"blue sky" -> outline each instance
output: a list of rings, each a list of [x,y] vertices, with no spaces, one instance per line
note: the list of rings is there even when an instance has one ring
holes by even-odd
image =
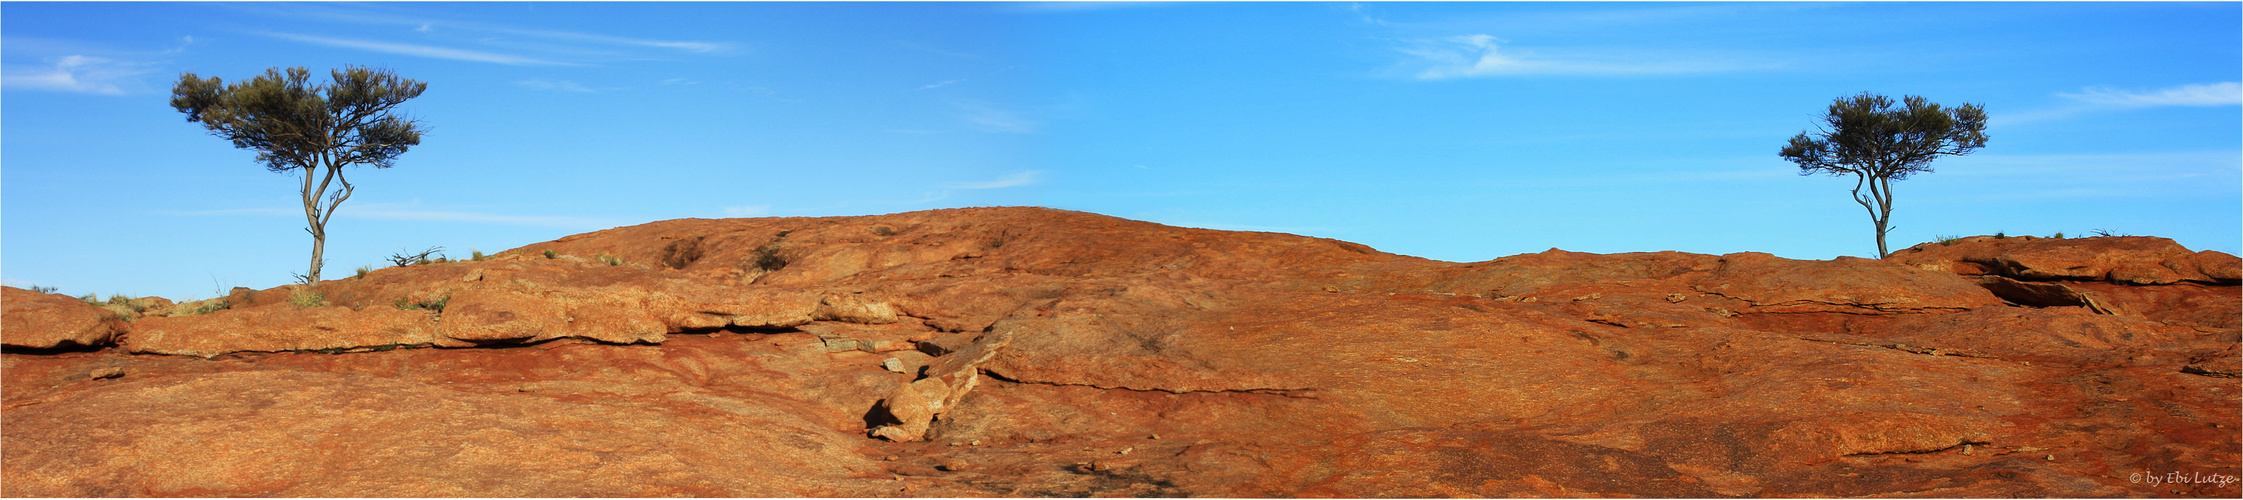
[[[1837,97],[1866,91],[1984,105],[1992,119],[1987,148],[1896,184],[1894,250],[1943,235],[2117,232],[2170,237],[2191,248],[2237,253],[2243,242],[2243,3],[1362,3],[996,4],[549,3],[221,4],[0,2],[0,278],[12,286],[52,285],[64,292],[207,298],[234,286],[277,287],[305,270],[310,245],[293,176],[271,173],[165,104],[180,72],[239,80],[273,67],[383,66],[429,84],[427,93],[400,108],[432,129],[393,169],[351,171],[358,190],[329,225],[327,277],[339,277],[400,250],[442,246],[456,258],[617,226],[678,218],[865,215],[964,206],[1037,205],[1194,227],[1283,232],[1361,242],[1385,251],[1452,261],[1477,261],[1553,248],[1598,253],[1670,250],[1714,254],[1754,250],[1802,260],[1875,255],[1868,214],[1848,197],[1849,179],[1801,176],[1775,153]]]

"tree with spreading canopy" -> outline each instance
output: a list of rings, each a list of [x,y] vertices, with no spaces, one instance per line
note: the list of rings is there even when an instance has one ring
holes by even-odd
[[[1830,105],[1819,134],[1812,136],[1804,131],[1791,139],[1779,154],[1783,158],[1800,166],[1802,176],[1823,173],[1835,176],[1854,175],[1857,180],[1852,197],[1868,210],[1874,225],[1879,259],[1887,255],[1886,236],[1889,230],[1893,196],[1891,182],[1918,173],[1932,173],[1929,163],[1940,156],[1964,156],[1985,145],[1986,116],[1981,105],[1967,104],[1949,109],[1918,96],[1904,96],[1903,107],[1895,108],[1893,99],[1866,92],[1850,97],[1840,97]]]
[[[170,103],[192,123],[202,123],[212,135],[231,141],[236,148],[258,151],[256,159],[275,174],[302,170],[301,194],[309,231],[314,239],[309,273],[302,278],[308,284],[320,281],[327,224],[338,206],[352,195],[354,187],[343,174],[344,167],[363,164],[385,169],[394,165],[395,158],[419,143],[425,129],[416,121],[392,114],[392,108],[423,93],[427,84],[399,77],[389,70],[351,66],[331,72],[331,83],[313,85],[305,68],[268,69],[263,75],[229,85],[215,77],[203,79],[191,72],[182,74]]]

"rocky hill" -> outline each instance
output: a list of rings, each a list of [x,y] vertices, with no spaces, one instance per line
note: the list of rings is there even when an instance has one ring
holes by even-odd
[[[986,207],[863,217],[673,220],[576,235],[479,259],[388,268],[312,286],[249,290],[194,304],[153,300],[99,307],[66,297],[5,288],[0,375],[0,493],[9,496],[1345,496],[1896,496],[1971,497],[2238,496],[2240,262],[2229,254],[2189,251],[2164,238],[1972,238],[1916,246],[1883,260],[1798,261],[1761,254],[1547,252],[1457,264],[1382,253],[1354,243],[1281,234],[1185,229],[1069,211]]]

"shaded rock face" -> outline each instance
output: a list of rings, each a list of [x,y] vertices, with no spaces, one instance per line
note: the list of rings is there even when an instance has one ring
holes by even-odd
[[[1984,238],[1878,260],[1797,261],[1762,255],[1540,253],[1453,264],[1381,253],[1355,244],[1287,235],[1194,230],[1048,209],[990,208],[860,217],[665,221],[568,237],[501,253],[488,260],[393,268],[319,284],[317,302],[292,289],[242,290],[229,310],[136,319],[114,350],[0,353],[0,494],[24,496],[213,495],[392,496],[1683,496],[2237,496],[2236,482],[2129,482],[2129,474],[2239,476],[2238,291],[2217,256],[2148,244],[2037,246]],[[9,340],[14,344],[19,290],[8,290]]]

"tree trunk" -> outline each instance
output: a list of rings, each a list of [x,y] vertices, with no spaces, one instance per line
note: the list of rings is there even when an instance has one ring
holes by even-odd
[[[324,241],[323,228],[317,228],[320,230],[314,232],[314,240],[310,264],[310,269],[306,281],[306,285],[316,285],[321,279],[320,274],[323,267],[323,251]]]
[[[1892,206],[1893,194],[1889,176],[1880,176],[1873,180],[1872,189],[1873,194],[1878,200],[1878,210],[1876,222],[1876,238],[1878,249],[1878,258],[1883,260],[1888,254],[1886,236],[1890,229],[1890,217]]]
[[[1886,235],[1888,230],[1889,212],[1887,217],[1876,221],[1876,240],[1878,251],[1878,258],[1883,259],[1888,255],[1887,248]]]

